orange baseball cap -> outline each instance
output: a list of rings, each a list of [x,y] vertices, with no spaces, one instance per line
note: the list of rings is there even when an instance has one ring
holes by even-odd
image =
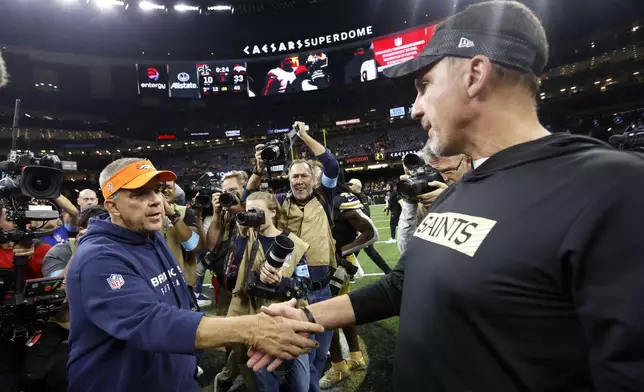
[[[170,171],[158,171],[149,160],[142,160],[133,163],[127,166],[118,172],[108,180],[102,190],[102,194],[106,200],[120,189],[137,189],[143,186],[155,177],[164,182],[171,181],[175,182],[177,178],[176,174]]]

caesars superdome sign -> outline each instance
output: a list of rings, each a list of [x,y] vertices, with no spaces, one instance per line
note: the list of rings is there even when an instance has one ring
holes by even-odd
[[[330,45],[363,38],[369,37],[373,35],[373,26],[367,26],[356,29],[313,37],[304,38],[292,41],[264,43],[255,45],[248,45],[242,51],[249,56],[284,53],[303,49],[303,50]]]

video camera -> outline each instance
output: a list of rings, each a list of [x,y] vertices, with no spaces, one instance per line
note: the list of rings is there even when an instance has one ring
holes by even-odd
[[[251,271],[251,275],[247,291],[250,296],[271,300],[282,299],[286,300],[293,297],[300,298],[304,293],[296,293],[288,292],[284,294],[279,294],[279,286],[269,285],[262,282],[259,275],[256,271]],[[277,269],[281,269],[289,255],[293,252],[294,246],[294,242],[287,236],[282,234],[276,237],[265,257],[265,262]]]
[[[195,198],[195,207],[200,208],[206,208],[210,206],[213,194],[221,192],[221,189],[218,178],[215,174],[208,172],[203,175],[195,182],[194,182],[190,188],[193,194],[198,194]]]
[[[289,152],[294,142],[294,138],[300,131],[299,125],[296,125],[289,133],[282,137],[270,140],[266,144],[261,152],[261,159],[267,163],[271,163],[279,161],[287,161],[289,156]]]
[[[637,130],[627,130],[624,134],[620,135],[613,135],[609,137],[608,142],[613,146],[621,150],[625,150],[629,151],[638,150],[644,149],[644,129]]]
[[[0,203],[6,212],[6,219],[15,223],[15,228],[9,231],[0,231],[0,244],[11,243],[31,244],[34,239],[49,236],[53,232],[27,227],[31,222],[58,219],[60,213],[54,208],[47,209],[33,204],[33,199],[52,201],[60,196],[63,183],[63,164],[56,155],[47,155],[37,157],[30,153],[19,155],[12,151],[9,160],[0,162],[0,171],[4,172],[4,177],[0,181]],[[25,280],[25,269],[30,259],[24,256],[13,256],[13,270],[0,270],[0,294],[3,299],[0,306],[0,336],[11,341],[29,336],[61,307],[65,297],[64,293],[55,293],[55,288],[60,286],[62,278],[51,280]],[[42,285],[44,292],[33,291]]]
[[[410,171],[410,175],[408,179],[399,181],[397,185],[398,192],[403,200],[414,203],[418,202],[418,196],[424,194],[429,193],[437,188],[427,185],[432,181],[445,182],[440,173],[425,163],[424,159],[416,153],[411,153],[404,156],[403,161],[404,166]]]

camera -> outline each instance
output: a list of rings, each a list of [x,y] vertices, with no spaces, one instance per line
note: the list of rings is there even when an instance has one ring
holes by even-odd
[[[191,185],[190,189],[193,194],[198,194],[195,198],[195,203],[194,207],[201,208],[208,208],[211,204],[213,194],[222,192],[219,184],[219,180],[216,175],[210,172],[208,172],[203,175],[195,182]]]
[[[293,292],[279,293],[279,286],[275,286],[266,284],[261,281],[259,275],[256,271],[252,271],[247,291],[250,296],[271,300],[280,299],[299,298],[303,297],[306,293],[297,293]],[[293,252],[294,244],[292,240],[283,234],[276,237],[265,257],[265,262],[277,269],[281,269],[288,257]]]
[[[329,283],[332,295],[337,296],[341,290],[346,281],[355,275],[359,270],[357,265],[355,265],[346,259],[342,257],[338,257],[339,261],[338,266],[334,273],[331,277]]]
[[[288,156],[288,150],[290,149],[290,145],[288,137],[283,138],[275,139],[270,140],[265,146],[261,153],[261,159],[267,162],[272,162],[280,160],[285,160]]]
[[[429,193],[437,188],[427,185],[432,181],[445,182],[440,173],[425,163],[422,157],[414,153],[409,153],[403,159],[403,165],[410,171],[410,175],[408,179],[399,181],[397,185],[398,192],[403,200],[414,203],[418,202],[418,196],[424,194]]]
[[[225,192],[220,195],[219,200],[220,205],[225,208],[229,208],[240,204],[240,201],[236,194],[235,194],[231,192]]]
[[[254,209],[247,210],[249,211],[240,212],[235,215],[235,218],[239,225],[247,227],[259,227],[266,222],[264,213],[262,210]]]
[[[9,160],[0,162],[0,171],[5,172],[6,176],[0,180],[0,198],[15,199],[55,199],[59,197],[62,191],[63,179],[63,166],[61,160],[55,155],[45,155],[39,158],[30,153],[28,154],[16,156]]]

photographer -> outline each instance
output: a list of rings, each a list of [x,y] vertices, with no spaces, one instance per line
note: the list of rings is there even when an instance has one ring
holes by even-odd
[[[426,163],[439,173],[446,182],[433,181],[428,183],[429,186],[435,189],[429,193],[418,195],[418,201],[411,201],[403,200],[402,205],[402,211],[399,219],[397,232],[398,236],[397,246],[401,254],[406,250],[407,245],[414,233],[418,225],[436,199],[450,186],[460,179],[466,173],[472,169],[472,161],[470,157],[462,154],[449,157],[440,157],[433,154],[426,148],[421,155],[425,159]],[[409,178],[409,169],[403,166],[406,174],[401,176],[400,179],[404,180]]]
[[[548,43],[543,25],[529,8],[516,1],[487,1],[470,6],[439,23],[430,42],[416,58],[384,70],[390,76],[414,75],[417,92],[412,114],[427,132],[432,152],[443,157],[464,154],[473,158],[474,168],[438,198],[419,226],[394,271],[376,283],[341,297],[309,306],[308,312],[291,308],[287,304],[273,305],[265,311],[299,320],[313,320],[331,329],[356,322],[362,324],[400,315],[394,363],[393,389],[397,391],[503,392],[592,391],[644,392],[644,316],[641,300],[644,296],[644,245],[640,231],[644,177],[643,157],[619,151],[595,139],[566,133],[552,134],[539,122],[536,102],[540,76],[548,59]],[[258,368],[270,363],[270,357],[254,351],[249,364]]]
[[[69,261],[75,252],[78,246],[78,241],[87,230],[90,219],[106,213],[105,209],[101,206],[93,205],[85,208],[80,212],[79,228],[79,232],[76,238],[71,238],[67,241],[56,245],[48,251],[42,262],[42,275],[45,277],[57,277],[62,275]]]
[[[234,217],[236,213],[245,210],[241,202],[243,187],[248,179],[247,173],[240,171],[233,171],[224,174],[221,180],[221,192],[217,192],[212,195],[211,200],[213,215],[204,219],[204,229],[206,233],[206,245],[210,254],[197,265],[198,285],[195,291],[198,301],[210,301],[210,299],[202,293],[203,279],[207,268],[213,272],[219,284],[220,289],[217,304],[217,315],[226,315],[230,303],[232,287],[227,287],[225,279],[226,260],[234,245],[234,238],[235,224]],[[225,194],[224,198],[225,206],[221,205],[222,194]]]
[[[397,190],[395,185],[391,184],[387,184],[386,190],[388,195],[384,212],[390,215],[390,233],[391,237],[386,243],[396,243],[396,233],[399,219],[402,211],[401,200],[400,196]]]
[[[42,230],[54,232],[49,236],[41,238],[42,241],[46,242],[52,246],[63,242],[74,236],[78,233],[78,226],[79,212],[72,202],[63,195],[61,194],[54,202],[58,208],[62,212],[60,219],[55,219],[47,222],[42,229]],[[31,226],[39,227],[43,224],[40,222],[34,222]]]
[[[67,275],[67,289],[70,312],[70,327],[69,392],[103,391],[138,392],[143,384],[147,390],[196,392],[201,390],[195,378],[197,369],[197,351],[236,343],[256,346],[286,360],[291,360],[310,351],[317,343],[300,335],[299,332],[318,333],[324,330],[311,323],[294,323],[285,319],[258,315],[230,318],[207,317],[196,311],[194,297],[188,289],[183,274],[161,234],[164,220],[164,198],[161,193],[161,182],[176,181],[176,174],[166,171],[157,171],[150,161],[133,158],[124,158],[112,162],[100,173],[100,182],[108,215],[95,218],[82,238]]]
[[[283,208],[284,212],[278,226],[281,230],[286,228],[311,246],[306,254],[314,289],[308,296],[309,303],[315,303],[331,298],[331,294],[328,282],[330,267],[336,268],[336,260],[334,240],[331,230],[333,203],[339,172],[339,165],[336,158],[321,144],[308,135],[308,125],[296,121],[293,129],[299,129],[299,137],[315,155],[323,167],[320,192],[314,192],[314,177],[313,168],[309,162],[301,160],[293,161],[289,168],[289,179],[291,191],[287,194],[278,194],[277,198]],[[316,337],[321,346],[312,354],[311,385],[314,390],[319,390],[318,381],[323,374],[332,333],[330,331]],[[266,166],[260,155],[265,145],[257,145],[256,150],[256,168],[247,185],[247,191],[252,192],[258,188]]]
[[[174,182],[166,182],[162,184],[162,192],[164,196],[164,206],[165,218],[162,231],[163,236],[186,278],[189,289],[193,289],[196,284],[196,256],[201,240],[200,232],[201,230],[193,210],[176,204],[175,199],[177,186]]]
[[[241,228],[241,234],[236,237],[235,262],[239,267],[228,317],[260,313],[261,307],[292,298],[298,299],[298,307],[306,306],[306,296],[312,287],[305,254],[309,246],[292,233],[277,229],[276,224],[282,211],[275,196],[264,192],[255,192],[246,199],[246,212],[238,214],[237,221]],[[286,389],[280,389],[279,377],[274,373],[270,373],[264,370],[254,374],[254,384],[258,392],[273,392],[281,390],[304,392],[309,390],[309,355],[303,355],[292,361],[286,362],[282,370],[286,375]],[[238,366],[251,390],[253,383],[249,376],[251,372],[246,365],[248,348],[235,344],[234,351]],[[270,265],[277,261],[283,262],[281,267]],[[284,248],[285,240],[291,248]]]

